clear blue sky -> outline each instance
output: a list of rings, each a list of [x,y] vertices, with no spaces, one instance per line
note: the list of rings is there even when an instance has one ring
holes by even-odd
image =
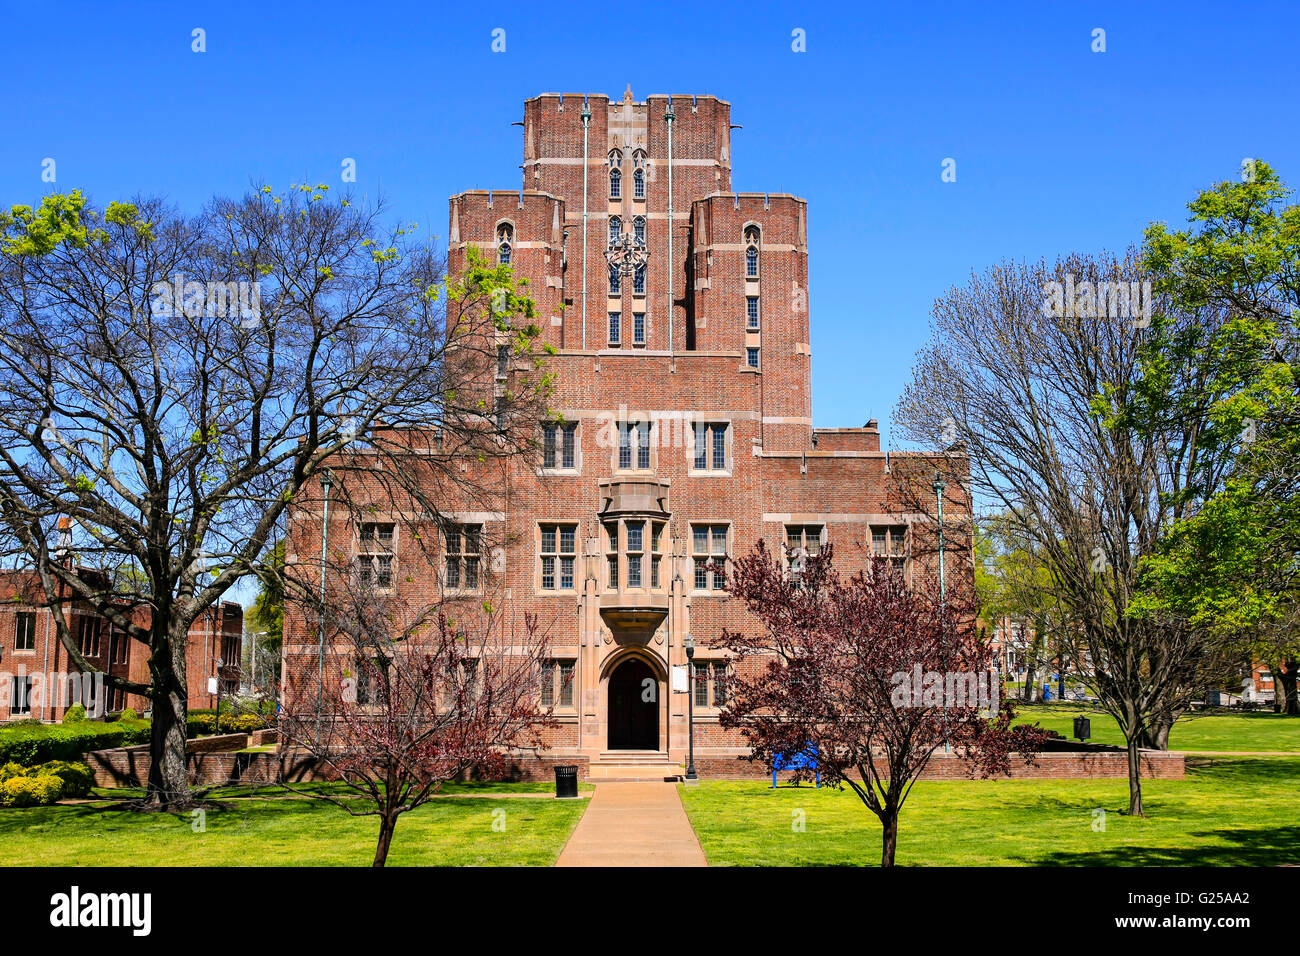
[[[385,195],[395,212],[445,235],[448,195],[468,187],[519,188],[522,100],[541,92],[662,93],[711,93],[733,103],[734,186],[741,191],[791,191],[809,201],[815,421],[819,426],[858,425],[875,415],[888,436],[889,417],[926,330],[930,304],[944,289],[1001,258],[1054,257],[1069,250],[1122,249],[1153,219],[1180,221],[1195,190],[1235,174],[1243,157],[1262,157],[1300,184],[1299,2],[1255,3],[908,2],[832,5],[743,3],[455,4],[385,2],[81,4],[0,1],[5,90],[0,111],[0,204],[32,203],[51,190],[84,189],[97,202],[157,193],[192,211],[209,196],[261,183],[338,182],[342,157],[357,159],[358,191]],[[41,182],[42,160],[56,159],[56,184]],[[943,159],[956,159],[957,182],[941,182]],[[195,27],[206,30],[206,53],[190,51]],[[1092,53],[1092,30],[1105,29],[1106,52]],[[795,28],[806,31],[806,53],[790,49]],[[490,50],[495,28],[505,29],[506,52]]]

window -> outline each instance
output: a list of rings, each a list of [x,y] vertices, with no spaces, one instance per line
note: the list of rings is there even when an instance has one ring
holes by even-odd
[[[662,556],[661,552],[664,523],[655,521],[652,525],[651,540],[651,575],[650,586],[658,589],[661,585],[660,571]]]
[[[802,572],[804,557],[820,554],[824,525],[790,525],[785,527],[786,539],[786,546],[789,550],[787,561],[789,570],[796,575]]]
[[[618,469],[633,469],[633,447],[636,449],[635,465],[637,469],[646,470],[651,467],[651,443],[652,425],[646,422],[620,422],[619,426]]]
[[[14,676],[11,683],[10,706],[11,715],[31,715],[31,699],[34,677],[30,676]]]
[[[101,619],[88,614],[84,614],[78,617],[76,628],[78,646],[82,655],[88,657],[97,657],[100,653],[100,643]]]
[[[627,587],[632,588],[638,588],[642,586],[642,567],[644,555],[644,531],[645,523],[641,521],[630,521],[626,523],[627,546]]]
[[[114,713],[119,713],[125,708],[126,694],[124,690],[120,688],[110,688],[108,691],[108,702],[107,711]]]
[[[615,312],[608,313],[609,323],[609,344],[619,344],[621,339],[621,313]]]
[[[541,524],[541,538],[540,560],[541,568],[541,589],[546,590],[574,590],[576,547],[576,534],[577,526],[573,524]]]
[[[633,278],[634,287],[633,292],[637,295],[644,295],[646,291],[646,266],[643,264],[635,267]]]
[[[622,225],[620,216],[611,216],[609,220],[609,242],[612,243],[616,242],[620,239],[622,231]]]
[[[750,347],[746,349],[747,357],[747,364],[749,368],[759,369],[759,348],[755,347]]]
[[[723,707],[727,699],[727,661],[696,661],[694,665],[694,681],[693,685],[694,705],[698,707]]]
[[[21,651],[26,650],[35,650],[35,640],[36,616],[35,612],[18,612],[16,616],[15,629],[15,650]]]
[[[694,568],[694,588],[698,591],[719,591],[725,589],[725,574],[723,570],[710,567],[712,561],[722,565],[727,561],[727,545],[728,525],[692,525],[692,552]]]
[[[638,216],[633,220],[634,230],[634,238],[637,243],[645,244],[646,238],[646,221],[644,216]]]
[[[611,168],[609,175],[609,198],[613,199],[617,199],[621,198],[621,174],[618,168]]]
[[[759,257],[757,248],[753,246],[749,246],[746,251],[746,276],[750,278],[754,278],[758,277],[758,273]]]
[[[360,706],[375,706],[380,703],[381,691],[381,684],[378,666],[373,660],[365,658],[358,658],[356,663],[357,669],[355,690],[356,696],[356,703]]]
[[[643,169],[638,168],[634,170],[634,199],[645,199],[645,177]]]
[[[746,299],[746,308],[747,328],[752,329],[758,329],[760,324],[759,311],[759,300],[757,296],[748,296]]]
[[[574,694],[575,660],[556,660],[547,662],[543,665],[541,695],[542,706],[574,707]]]
[[[110,624],[109,631],[110,658],[113,663],[123,664],[128,662],[130,637],[125,633],[119,632]]]
[[[363,523],[360,528],[360,543],[358,557],[358,568],[359,580],[362,585],[383,589],[391,588],[393,579],[393,548],[395,525],[391,523]]]
[[[699,423],[695,425],[694,448],[694,469],[701,470],[724,471],[727,465],[727,433],[728,425],[724,423]]]
[[[906,558],[906,525],[893,526],[872,528],[872,552],[875,557],[888,560],[890,566],[900,571],[905,570]]]
[[[449,526],[445,535],[445,586],[450,589],[476,590],[479,586],[480,557],[482,549],[482,524],[457,524]]]
[[[502,223],[497,226],[496,233],[498,263],[502,265],[510,265],[512,260],[512,246],[514,238],[514,228],[508,223]]]
[[[633,340],[634,344],[644,345],[646,340],[645,317],[645,313],[641,312],[635,312],[634,317]]]
[[[507,345],[497,345],[497,361],[496,376],[498,380],[504,379],[508,376],[509,364],[509,355],[510,347]]]
[[[550,469],[572,469],[576,467],[575,445],[577,423],[545,423],[543,427],[543,467]]]
[[[609,296],[617,296],[621,295],[621,274],[617,266],[610,266],[609,273]]]

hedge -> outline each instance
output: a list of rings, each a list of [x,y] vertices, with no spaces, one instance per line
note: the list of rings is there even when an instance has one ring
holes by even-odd
[[[12,762],[27,767],[59,760],[74,761],[89,751],[148,743],[150,738],[150,723],[118,721],[111,723],[91,722],[39,725],[26,724],[0,728],[0,765]]]

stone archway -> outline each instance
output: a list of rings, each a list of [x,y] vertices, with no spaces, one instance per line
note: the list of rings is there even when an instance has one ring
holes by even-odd
[[[613,750],[658,750],[660,743],[659,731],[660,687],[654,671],[644,660],[636,656],[628,656],[613,669],[608,678],[607,701],[608,749]]]

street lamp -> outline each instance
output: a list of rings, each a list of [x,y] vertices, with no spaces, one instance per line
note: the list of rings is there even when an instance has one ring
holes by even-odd
[[[693,708],[695,675],[693,662],[695,643],[692,635],[688,634],[684,640],[684,645],[688,663],[688,765],[685,777],[687,781],[697,780],[693,759]]]
[[[326,578],[329,496],[333,481],[332,470],[326,469],[323,473],[321,479],[324,501],[321,532],[322,534],[319,594],[320,600],[318,610],[318,694],[316,738],[319,745],[323,705],[324,667],[324,649]]]
[[[939,579],[940,588],[941,604],[945,599],[944,562],[943,513],[943,495],[946,485],[936,469],[933,488],[936,495],[937,509],[938,535]]]

